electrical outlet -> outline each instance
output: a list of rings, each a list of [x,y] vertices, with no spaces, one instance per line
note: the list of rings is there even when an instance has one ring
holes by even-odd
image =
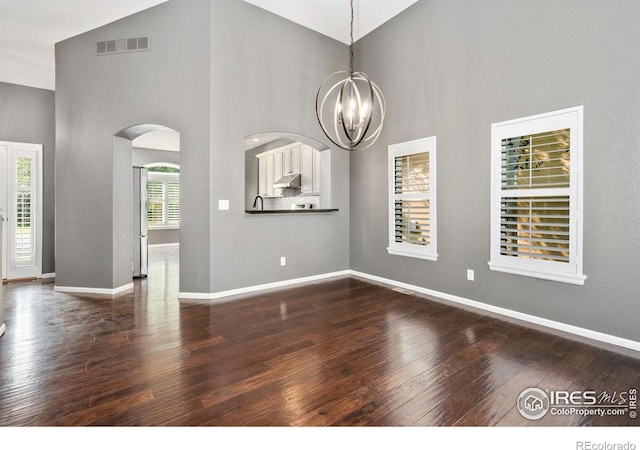
[[[281,257],[280,260],[280,265],[282,266],[286,266],[286,257]]]
[[[475,270],[468,269],[467,272],[467,280],[472,281],[474,281],[475,276],[474,271]]]

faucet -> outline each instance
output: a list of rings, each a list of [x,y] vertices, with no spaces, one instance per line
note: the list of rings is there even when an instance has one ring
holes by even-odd
[[[255,197],[253,204],[253,208],[256,209],[257,209],[258,198],[260,201],[260,210],[263,210],[263,198],[259,195]]]

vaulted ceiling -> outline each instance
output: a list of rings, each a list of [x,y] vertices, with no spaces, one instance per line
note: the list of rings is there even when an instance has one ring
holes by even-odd
[[[0,0],[0,81],[47,89],[55,90],[55,68],[54,45],[58,42],[167,1],[162,0]],[[243,0],[345,43],[349,43],[349,17],[350,9],[348,0]],[[417,1],[413,0],[354,0],[355,13],[354,36],[356,40],[367,34]]]

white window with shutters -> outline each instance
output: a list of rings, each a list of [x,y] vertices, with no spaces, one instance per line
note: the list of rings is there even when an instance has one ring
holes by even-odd
[[[148,192],[148,225],[150,229],[166,229],[179,228],[180,218],[180,194],[179,173],[173,173],[155,172],[149,171],[147,184]]]
[[[556,281],[582,285],[586,278],[582,272],[582,200],[583,106],[538,115],[499,123],[492,124],[492,152],[491,251],[489,265],[492,270]]]
[[[390,145],[388,150],[389,162],[389,245],[387,249],[389,254],[425,259],[433,261],[437,261],[436,206],[436,136],[398,144]]]

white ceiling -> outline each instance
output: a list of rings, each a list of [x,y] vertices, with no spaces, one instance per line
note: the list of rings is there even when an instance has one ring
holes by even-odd
[[[243,0],[311,29],[345,43],[350,44],[350,0]],[[412,5],[419,0],[354,0],[354,40],[358,40]]]
[[[0,0],[0,81],[55,90],[55,66],[54,47],[55,43],[164,2],[164,0]],[[349,43],[349,19],[350,9],[348,0],[243,0],[345,43]],[[365,35],[413,4],[418,0],[354,0],[355,13],[354,36],[356,40]]]
[[[0,81],[55,90],[55,64],[54,47],[55,43],[96,28],[121,18],[164,2],[164,0],[0,0]]]

